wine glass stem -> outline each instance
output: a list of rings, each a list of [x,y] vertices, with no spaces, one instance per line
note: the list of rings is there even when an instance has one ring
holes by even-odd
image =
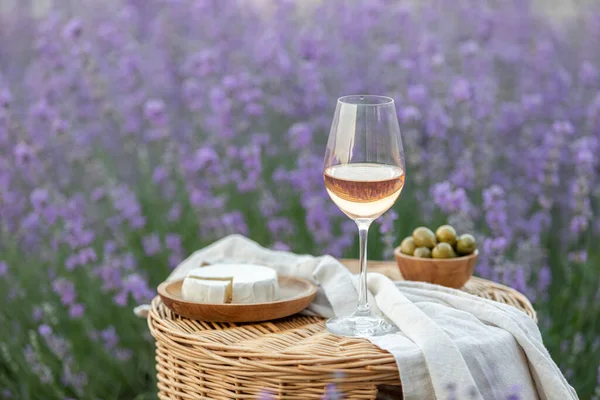
[[[360,269],[358,297],[358,302],[356,314],[370,314],[370,307],[368,301],[367,274],[367,245],[368,231],[372,220],[357,219],[356,221],[359,231],[360,261]]]

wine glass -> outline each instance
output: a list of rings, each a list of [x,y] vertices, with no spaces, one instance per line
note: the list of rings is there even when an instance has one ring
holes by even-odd
[[[345,214],[356,222],[359,231],[360,245],[360,272],[357,309],[349,316],[337,316],[327,321],[327,329],[332,333],[345,336],[375,336],[397,331],[396,327],[386,319],[373,313],[368,302],[367,275],[367,237],[370,224],[393,205],[402,191],[405,177],[403,150],[399,125],[393,99],[388,97],[371,95],[349,95],[338,99],[325,154],[323,176],[327,192],[333,201]]]

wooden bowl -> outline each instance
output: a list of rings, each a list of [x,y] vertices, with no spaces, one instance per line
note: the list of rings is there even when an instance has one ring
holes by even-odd
[[[403,277],[407,280],[427,282],[453,288],[460,288],[469,280],[472,275],[476,265],[478,249],[471,255],[447,259],[420,258],[402,254],[398,246],[394,252],[396,260]]]
[[[218,322],[257,322],[282,318],[299,312],[306,308],[313,300],[316,295],[317,287],[310,281],[296,277],[279,275],[278,280],[280,291],[280,299],[274,302],[246,304],[218,304],[193,302],[184,300],[181,294],[182,279],[164,282],[158,286],[158,293],[167,308],[179,315],[196,320]]]

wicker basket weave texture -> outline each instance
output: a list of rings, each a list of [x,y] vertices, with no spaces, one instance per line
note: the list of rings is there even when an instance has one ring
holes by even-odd
[[[227,400],[268,398],[297,400],[321,399],[332,384],[343,399],[376,399],[379,385],[400,386],[399,373],[393,356],[364,339],[343,338],[326,332],[323,319],[298,315],[275,321],[252,324],[238,324],[195,321],[178,316],[164,306],[158,298],[154,298],[148,318],[149,329],[156,340],[156,355],[159,399],[218,399]],[[478,296],[509,304],[522,310],[534,319],[536,315],[529,301],[521,294],[505,286],[473,277],[462,290]],[[394,274],[384,269],[392,265],[380,264],[380,268],[373,268],[389,275]]]

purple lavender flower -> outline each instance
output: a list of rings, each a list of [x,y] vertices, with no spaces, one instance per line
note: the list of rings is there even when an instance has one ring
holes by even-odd
[[[122,260],[121,258],[123,269],[128,271],[136,269],[138,264],[137,260],[133,254],[131,253],[126,253],[122,255]]]
[[[48,347],[56,357],[57,357],[61,360],[65,360],[69,354],[70,350],[70,346],[68,342],[63,338],[55,334],[51,334],[43,337]]]
[[[147,256],[152,256],[157,254],[161,252],[162,248],[160,237],[156,234],[151,234],[142,238],[142,243],[144,251]]]
[[[64,362],[63,365],[63,373],[61,377],[61,383],[66,386],[69,386],[81,393],[88,382],[88,375],[84,372],[74,372],[70,362]]]
[[[3,277],[8,274],[8,264],[4,261],[0,261],[0,277]]]
[[[38,306],[35,306],[32,313],[32,317],[35,322],[37,322],[41,321],[44,316],[44,312],[42,308]]]
[[[78,254],[79,262],[80,265],[84,265],[97,261],[97,257],[96,253],[94,249],[90,247],[86,248],[84,248],[80,250]]]
[[[28,164],[33,160],[34,156],[34,150],[28,145],[24,143],[20,143],[15,146],[14,150],[14,154],[16,161],[17,165],[22,166]]]
[[[33,364],[37,362],[37,358],[34,351],[32,347],[28,344],[23,350],[25,360],[30,364]]]
[[[587,229],[588,225],[588,221],[586,217],[581,215],[579,215],[572,218],[569,229],[574,235],[578,235],[582,233]]]
[[[103,199],[104,198],[106,193],[105,192],[104,188],[100,187],[98,187],[94,189],[91,194],[90,197],[93,202],[97,202]]]
[[[128,299],[128,292],[125,290],[121,290],[120,292],[113,296],[113,300],[116,305],[123,307],[127,305]]]
[[[189,59],[186,66],[183,67],[188,71],[190,75],[196,75],[202,77],[212,74],[215,70],[217,65],[217,60],[218,54],[217,50],[213,49],[206,49],[192,55]]]
[[[30,199],[32,206],[36,209],[42,209],[46,207],[48,205],[49,197],[47,190],[39,188],[38,188],[31,192]]]
[[[412,102],[418,105],[424,104],[427,100],[428,95],[428,91],[425,86],[420,84],[416,84],[408,87],[407,91],[408,99]]]
[[[83,316],[85,311],[85,307],[81,304],[76,303],[76,304],[71,305],[69,308],[69,317],[73,319],[77,319],[82,317]]]
[[[384,258],[387,259],[393,256],[394,249],[396,240],[396,236],[394,232],[394,224],[398,217],[397,213],[393,210],[390,210],[381,217],[379,224],[379,231],[383,236],[382,240],[385,246],[384,253]]]
[[[289,129],[287,134],[293,149],[302,149],[309,145],[312,141],[312,129],[306,124],[300,123],[296,123]]]
[[[141,207],[134,192],[124,185],[113,189],[111,195],[115,209],[119,212],[121,217],[128,221],[132,228],[137,229],[142,228],[145,224],[145,217],[141,215]]]
[[[525,271],[523,267],[518,265],[517,265],[515,270],[514,273],[514,284],[511,286],[522,293],[526,293],[528,291],[527,282],[527,278],[525,275]]]
[[[202,94],[203,96],[203,92],[201,84],[197,80],[190,78],[183,83],[182,94],[187,107],[192,111],[199,111],[204,104]]]
[[[558,133],[563,134],[566,136],[572,136],[574,133],[574,128],[572,124],[568,121],[555,121],[552,126],[553,130]]]
[[[0,89],[0,108],[8,108],[13,100],[13,98],[11,93],[7,88],[4,88]]]
[[[68,256],[66,260],[65,261],[65,268],[69,271],[73,271],[80,263],[80,259],[78,255],[79,254],[73,254],[69,256]]]
[[[486,210],[486,216],[485,218],[488,225],[496,235],[508,236],[509,232],[508,221],[508,216],[506,212],[506,203],[504,190],[499,185],[494,185],[483,191],[483,205]]]
[[[175,268],[182,262],[184,257],[179,253],[172,253],[174,254],[170,254],[168,258],[168,264],[170,269],[174,269]]]
[[[466,101],[470,99],[471,95],[471,86],[468,80],[463,78],[459,78],[453,83],[452,90],[452,94],[455,101],[460,102]]]
[[[52,333],[53,332],[51,327],[45,324],[43,324],[38,327],[38,332],[41,336],[45,337],[51,335]]]
[[[168,175],[167,171],[166,170],[163,166],[157,166],[154,170],[153,174],[152,175],[152,180],[155,184],[159,184],[163,182],[167,179]]]
[[[421,113],[418,108],[410,105],[402,108],[401,109],[399,114],[401,122],[405,124],[407,124],[419,121],[422,117]]]
[[[103,246],[104,248],[104,254],[107,255],[115,253],[115,252],[117,249],[117,245],[115,241],[111,240],[106,240],[108,241],[105,241]]]
[[[135,301],[139,304],[149,301],[154,297],[154,291],[149,288],[147,280],[138,274],[135,273],[130,275],[125,279],[124,284],[124,289],[129,293],[131,293]]]
[[[205,146],[198,149],[195,153],[194,164],[194,171],[198,171],[201,169],[206,167],[211,164],[219,162],[219,157],[214,148],[209,146]]]
[[[239,233],[245,236],[248,232],[248,229],[245,220],[244,216],[238,211],[235,211],[222,215],[221,219],[221,223],[223,228],[225,232],[230,233]]]
[[[258,117],[263,115],[264,113],[264,107],[262,104],[256,103],[250,103],[245,106],[245,112],[248,116],[253,117]]]
[[[173,233],[169,233],[165,235],[165,246],[170,250],[176,252],[178,252],[182,250],[182,244],[181,237],[179,234]]]
[[[586,60],[582,64],[579,73],[579,78],[581,82],[585,85],[592,86],[596,83],[599,76],[598,69],[590,62]]]
[[[189,195],[189,201],[192,206],[197,207],[201,207],[206,204],[207,198],[207,194],[203,191],[199,189],[192,189]]]
[[[119,337],[114,326],[112,325],[105,329],[100,332],[100,337],[104,345],[107,350],[112,350],[118,345],[119,341]]]
[[[587,252],[586,250],[583,250],[575,252],[570,252],[568,255],[568,260],[572,262],[579,263],[583,264],[587,262],[588,256]]]
[[[283,251],[290,251],[290,246],[282,242],[278,241],[277,241],[270,247],[274,250]]]
[[[73,283],[65,278],[57,278],[52,284],[54,292],[60,296],[60,300],[63,305],[70,305],[74,304],[76,296],[75,287]]]
[[[181,215],[181,208],[180,204],[176,203],[175,204],[174,203],[169,211],[168,210],[167,218],[169,222],[174,222],[179,220]]]
[[[81,35],[83,31],[83,24],[81,20],[74,18],[69,21],[64,27],[62,32],[63,36],[67,39],[72,40],[78,39]]]
[[[270,192],[265,190],[260,200],[259,205],[260,210],[263,215],[268,218],[273,217],[280,209],[280,205],[275,198]]]
[[[387,63],[391,63],[396,62],[399,60],[401,52],[401,48],[398,44],[394,43],[390,43],[382,46],[379,52],[379,58],[382,62]]]
[[[45,384],[49,384],[53,381],[53,377],[52,372],[48,366],[40,362],[37,355],[31,345],[27,344],[23,350],[23,355],[25,359],[29,365],[30,370],[34,373],[39,377],[41,383]]]
[[[123,361],[127,361],[131,359],[133,354],[133,350],[128,349],[119,348],[115,350],[115,356],[118,360]]]
[[[153,124],[159,126],[164,126],[166,123],[166,115],[165,104],[163,100],[159,99],[150,99],[145,103],[144,108],[144,113],[147,119]]]
[[[451,183],[446,181],[434,185],[431,190],[434,202],[442,210],[448,213],[452,213],[459,212],[468,213],[472,207],[464,189],[462,188],[453,189]]]
[[[550,268],[547,266],[543,266],[538,273],[537,289],[538,293],[547,293],[547,288],[549,287],[552,280],[552,276]]]

